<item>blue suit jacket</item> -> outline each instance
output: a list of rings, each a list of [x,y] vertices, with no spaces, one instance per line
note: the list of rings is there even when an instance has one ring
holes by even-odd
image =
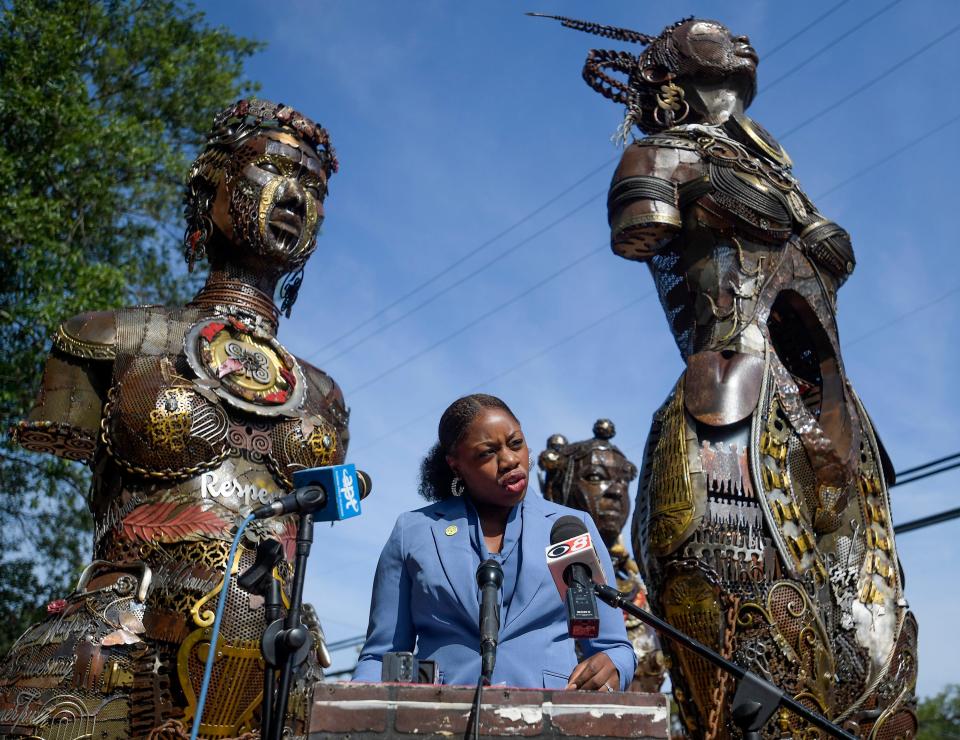
[[[475,685],[480,671],[479,642],[479,607],[477,593],[475,556],[471,543],[464,499],[451,498],[400,516],[381,554],[375,577],[367,636],[353,679],[360,681],[380,681],[383,653],[415,650],[419,658],[437,661],[441,683]],[[521,687],[564,688],[577,660],[573,640],[567,636],[566,611],[544,559],[552,525],[560,515],[576,515],[585,523],[595,543],[601,542],[591,517],[583,512],[556,504],[527,492],[520,544],[522,558],[516,587],[505,622],[501,626],[493,683]],[[635,668],[635,658],[620,611],[600,603],[600,634],[596,639],[579,641],[586,657],[604,650],[619,670],[622,691],[630,684]],[[596,548],[608,580],[613,574],[612,564],[604,546]],[[454,535],[445,534],[452,525],[457,526]]]

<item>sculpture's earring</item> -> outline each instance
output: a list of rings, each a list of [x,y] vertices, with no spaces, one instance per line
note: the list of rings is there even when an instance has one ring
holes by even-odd
[[[654,120],[660,125],[668,128],[683,122],[688,116],[690,109],[689,105],[685,100],[685,94],[684,89],[674,83],[672,79],[668,77],[666,84],[662,84],[656,98],[657,106],[654,110]]]
[[[451,494],[456,497],[462,496],[465,491],[465,485],[461,479],[456,475],[451,482]]]

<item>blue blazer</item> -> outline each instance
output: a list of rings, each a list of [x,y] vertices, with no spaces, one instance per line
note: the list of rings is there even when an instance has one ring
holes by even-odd
[[[480,671],[479,642],[479,609],[476,580],[476,556],[471,544],[466,507],[462,498],[449,498],[412,512],[401,514],[380,556],[375,576],[367,637],[352,679],[356,681],[381,681],[382,654],[395,651],[415,651],[420,659],[437,661],[441,684],[475,685]],[[573,641],[567,634],[566,611],[545,561],[545,549],[550,543],[550,530],[558,516],[577,515],[586,525],[595,543],[602,543],[592,520],[586,513],[556,504],[530,492],[526,493],[520,547],[522,558],[512,601],[501,628],[493,684],[504,683],[514,687],[563,688],[578,662]],[[596,639],[579,641],[585,658],[603,650],[619,670],[621,691],[628,687],[636,667],[634,651],[627,638],[623,616],[620,611],[599,602],[601,632]],[[605,547],[596,548],[608,581],[614,570]],[[448,536],[452,524],[457,532]]]

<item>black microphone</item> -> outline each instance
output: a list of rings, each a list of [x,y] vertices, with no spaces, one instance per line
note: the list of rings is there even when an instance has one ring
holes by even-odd
[[[599,635],[599,613],[593,586],[595,567],[602,580],[602,573],[586,525],[577,517],[568,515],[558,519],[551,529],[551,546],[547,551],[548,564],[553,572],[557,566],[562,567],[562,581],[566,587],[564,598],[567,614],[569,636],[576,638],[593,638]]]
[[[306,470],[305,473],[312,473],[313,482],[297,488],[293,492],[282,497],[253,511],[255,518],[259,519],[295,513],[312,513],[316,521],[338,521],[360,513],[357,501],[366,498],[372,490],[372,480],[368,474],[360,470],[351,470],[353,465],[341,465]],[[355,474],[356,484],[359,489],[359,500],[355,494],[351,482],[351,473]]]
[[[499,563],[492,559],[488,559],[480,564],[476,574],[477,584],[481,590],[480,629],[481,671],[481,677],[488,686],[491,681],[496,659],[496,651],[499,637],[500,615],[497,595],[503,581],[503,572]]]

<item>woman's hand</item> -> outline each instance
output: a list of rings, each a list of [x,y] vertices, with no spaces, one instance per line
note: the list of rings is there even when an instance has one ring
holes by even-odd
[[[606,653],[600,652],[578,664],[571,674],[566,689],[618,691],[620,686],[619,672],[610,658]]]

